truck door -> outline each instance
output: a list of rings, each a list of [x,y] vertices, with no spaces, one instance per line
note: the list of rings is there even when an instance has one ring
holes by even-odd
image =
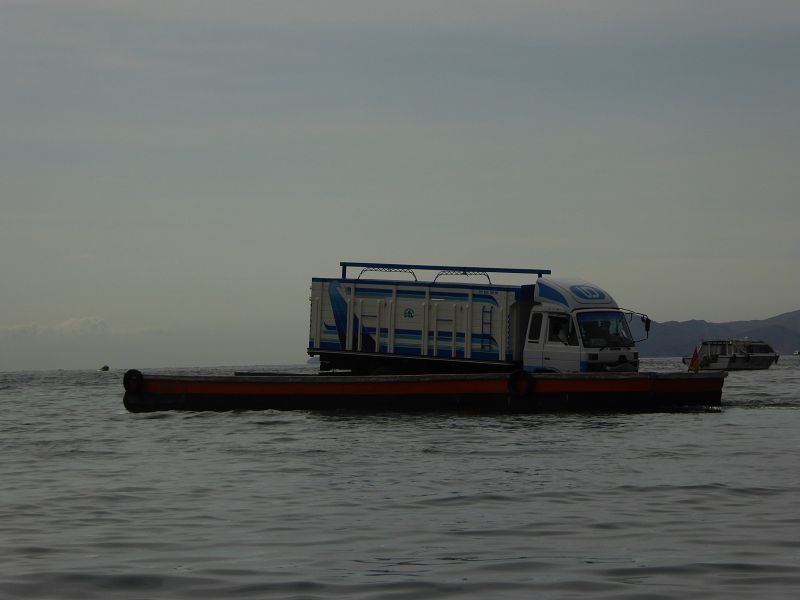
[[[577,333],[571,315],[563,314],[548,314],[542,346],[542,363],[545,369],[558,372],[578,372],[580,368],[580,348]]]
[[[543,370],[542,359],[542,346],[541,339],[542,335],[543,313],[541,312],[533,311],[530,316],[523,352],[523,367],[529,371],[539,371]]]

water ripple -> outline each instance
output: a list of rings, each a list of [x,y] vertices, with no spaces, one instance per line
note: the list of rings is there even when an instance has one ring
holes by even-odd
[[[756,374],[733,373],[726,382],[723,408],[715,411],[588,415],[331,414],[266,412],[129,414],[121,408],[121,373],[76,372],[0,373],[0,447],[4,460],[0,462],[0,598],[215,598],[494,599],[591,597],[600,599],[795,598],[800,581],[800,519],[795,506],[799,495],[800,361],[782,360],[776,368]],[[665,359],[647,370],[679,368]]]

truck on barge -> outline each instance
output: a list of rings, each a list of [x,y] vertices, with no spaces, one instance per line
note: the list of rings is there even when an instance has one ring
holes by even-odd
[[[308,354],[320,357],[320,374],[238,372],[231,375],[181,375],[147,374],[132,368],[123,376],[124,404],[131,413],[164,410],[275,410],[446,411],[527,413],[545,410],[623,410],[648,411],[679,407],[719,406],[725,373],[638,373],[639,358],[629,325],[637,315],[649,332],[649,319],[643,314],[620,309],[609,293],[586,281],[550,278],[548,270],[341,262],[342,277],[312,279]],[[492,284],[489,273],[516,273],[536,276],[534,283],[515,286]],[[485,275],[487,283],[473,284],[439,282],[440,276],[453,275]],[[361,278],[368,271],[409,273],[414,281]],[[418,281],[416,271],[438,271],[431,281]],[[361,267],[357,277],[347,277],[347,268]]]
[[[648,333],[650,321],[645,315],[620,308],[608,292],[594,284],[578,279],[551,278],[549,269],[523,269],[361,262],[341,262],[341,278],[312,278],[308,355],[320,357],[320,371],[345,371],[355,375],[511,372],[520,369],[530,372],[637,372],[640,360],[630,326],[632,319],[641,318]],[[493,285],[491,274],[535,275],[535,281],[520,285]],[[486,282],[457,283],[440,280],[449,275],[486,277]],[[364,278],[364,273],[406,273],[406,279]],[[417,271],[437,273],[426,281],[418,280]],[[348,269],[361,268],[356,277],[348,277]]]

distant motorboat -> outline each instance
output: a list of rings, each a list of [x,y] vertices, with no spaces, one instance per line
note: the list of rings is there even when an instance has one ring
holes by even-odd
[[[107,365],[103,365],[100,369],[100,371],[109,371],[110,367]]]
[[[724,340],[707,340],[702,342],[697,352],[699,370],[723,370],[727,371],[740,370],[759,370],[766,369],[778,361],[779,355],[767,342],[747,339],[728,339]],[[691,368],[692,356],[684,356],[681,361]]]

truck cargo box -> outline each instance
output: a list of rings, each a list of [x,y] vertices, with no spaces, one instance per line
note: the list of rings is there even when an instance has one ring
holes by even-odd
[[[486,269],[478,267],[444,267],[421,265],[387,265],[383,263],[342,263],[342,278],[313,278],[311,288],[311,309],[308,354],[317,355],[332,368],[347,368],[357,364],[390,365],[393,361],[376,359],[395,357],[441,359],[462,363],[493,363],[498,370],[521,363],[524,341],[524,332],[533,301],[534,285],[495,285],[490,282],[458,283],[434,281],[351,278],[346,277],[347,266],[360,266],[366,270],[405,271],[414,273],[412,269],[440,270],[444,274],[484,274],[488,280],[488,272],[534,273],[539,276],[550,271],[535,269]],[[365,362],[367,355],[374,359]]]

